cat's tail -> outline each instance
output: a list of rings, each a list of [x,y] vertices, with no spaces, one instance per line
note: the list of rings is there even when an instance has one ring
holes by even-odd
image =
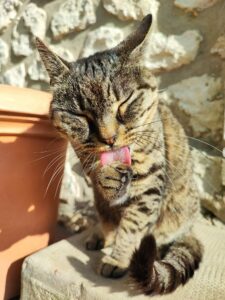
[[[131,279],[140,290],[146,294],[165,294],[174,291],[178,285],[185,284],[193,275],[195,270],[198,268],[202,258],[203,252],[202,246],[198,240],[191,235],[183,237],[169,245],[161,259],[157,259],[157,249],[155,239],[152,234],[143,238],[140,245],[139,249],[135,251],[131,259],[130,270]]]

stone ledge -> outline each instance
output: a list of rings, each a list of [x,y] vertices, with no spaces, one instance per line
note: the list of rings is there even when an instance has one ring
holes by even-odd
[[[104,299],[111,300],[115,299],[120,300],[130,299],[137,300],[141,300],[150,299],[147,296],[134,294],[128,290],[127,283],[127,277],[117,280],[106,279],[96,275],[95,271],[95,266],[100,256],[100,252],[87,252],[84,247],[84,241],[87,235],[87,231],[83,233],[61,241],[49,247],[30,256],[24,261],[22,273],[22,285],[21,300],[73,300],[99,300]],[[215,300],[224,300],[225,290],[225,262],[224,258],[225,248],[225,230],[208,225],[201,222],[196,226],[195,231],[201,240],[205,247],[205,252],[204,259],[199,271],[196,272],[194,277],[183,287],[178,288],[173,294],[158,297],[154,297],[154,300]]]

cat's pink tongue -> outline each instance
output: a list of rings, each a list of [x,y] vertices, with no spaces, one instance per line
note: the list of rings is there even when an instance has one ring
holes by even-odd
[[[102,166],[113,163],[115,161],[119,161],[124,164],[131,165],[131,157],[129,148],[126,146],[124,147],[123,147],[114,151],[112,151],[102,152],[100,155],[100,161]]]

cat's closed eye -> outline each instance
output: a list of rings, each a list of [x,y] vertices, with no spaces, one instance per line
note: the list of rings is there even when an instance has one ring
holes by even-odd
[[[120,106],[119,106],[117,114],[117,120],[121,123],[131,122],[132,120],[136,118],[138,114],[142,109],[143,103],[143,99],[144,93],[143,91],[139,93],[134,97],[132,97],[134,93],[133,91],[130,95],[129,95],[125,101],[124,100]]]
[[[124,124],[124,122],[125,124],[124,119],[121,113],[120,108],[119,108],[116,115],[116,118],[119,123]]]
[[[126,120],[125,118],[126,106],[128,105],[126,105],[132,97],[134,93],[134,91],[131,91],[124,101],[119,105],[116,116],[117,120],[121,123],[124,124]]]

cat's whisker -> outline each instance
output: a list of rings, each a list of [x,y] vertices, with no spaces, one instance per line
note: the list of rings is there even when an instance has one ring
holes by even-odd
[[[170,118],[161,118],[159,119],[158,119],[154,121],[148,123],[144,123],[144,124],[137,126],[131,128],[134,129],[135,129],[140,127],[154,124],[158,122],[161,122]]]
[[[90,147],[86,147],[86,144],[85,146],[81,145],[77,146],[78,147],[74,146],[73,148],[75,152],[76,152],[78,156],[83,154],[86,153],[90,152],[91,151],[95,151],[96,149],[95,147],[91,147],[90,149]]]
[[[94,172],[95,167],[96,157],[97,157],[96,153],[93,153],[92,160],[92,161],[89,168],[86,172],[91,174],[92,172],[93,170]]]
[[[204,159],[208,159],[206,160],[210,161],[210,157],[208,156],[207,155],[204,151],[199,151],[200,154],[206,158]],[[179,148],[179,147],[183,147],[178,143],[176,143],[176,141],[171,142],[170,140],[170,145],[173,145]],[[142,133],[142,135],[140,135],[140,138],[147,137],[151,137],[151,134]],[[193,146],[189,144],[189,148],[192,150],[196,150],[196,147]],[[216,149],[212,148],[215,150],[220,153],[222,152],[221,150],[217,148]],[[148,140],[146,140],[146,143],[150,141]],[[214,147],[213,145],[210,146]],[[200,143],[200,140],[199,141]]]
[[[61,140],[62,139],[61,136],[58,136],[54,138],[47,144],[47,148],[51,146],[53,146],[54,142],[55,144],[56,142]],[[65,146],[66,145],[62,146],[65,147]]]
[[[57,185],[54,196],[54,200],[55,199],[58,191],[63,179],[64,175],[63,171],[57,184]],[[60,191],[59,192],[60,194]]]
[[[73,148],[76,153],[78,157],[88,153],[89,151],[89,149],[87,149],[83,146],[79,146],[81,147],[73,147]]]
[[[63,153],[62,152],[63,149],[57,149],[56,151],[52,151],[52,152],[43,156],[39,157],[38,158],[31,161],[31,163],[35,163],[43,159],[50,158],[48,157],[54,156],[55,158],[55,154],[59,153]]]
[[[52,176],[51,175],[51,179],[50,179],[46,189],[46,191],[44,195],[44,199],[46,197],[51,184],[58,174],[62,171],[64,167],[64,163],[61,163],[56,169]]]
[[[83,163],[83,175],[84,173],[84,172],[89,173],[90,171],[90,169],[93,164],[93,158],[94,160],[93,156],[95,155],[96,158],[96,153],[98,152],[94,151],[92,152],[90,152],[88,156],[86,158]],[[88,166],[91,160],[92,158],[92,162],[90,166]]]
[[[197,138],[186,135],[189,139],[196,141],[208,146],[222,154],[223,152],[223,151],[219,149],[220,148],[213,146],[215,145],[210,144],[207,142],[201,140]]]
[[[158,93],[162,93],[166,91],[168,89],[166,88],[162,89],[158,89],[157,91]]]
[[[64,158],[64,153],[62,153],[58,155],[51,160],[48,164],[43,174],[44,177],[48,171],[52,167],[62,159]]]
[[[37,153],[42,152],[48,151],[48,149],[51,145],[52,146],[59,141],[63,140],[62,139],[62,137],[58,136],[60,137],[56,137],[51,140],[47,145],[45,150],[41,151],[37,151]],[[68,146],[64,144],[65,145],[61,145],[60,147],[65,148]]]
[[[83,170],[86,171],[86,168],[88,164],[90,157],[91,159],[92,153],[90,152],[86,157],[84,161],[83,162]]]
[[[56,152],[60,150],[60,151],[67,148],[67,147],[64,146],[66,145],[61,145],[63,146],[57,147],[57,149],[52,150],[54,149],[50,149],[39,151],[34,151],[34,154],[41,154],[44,153],[42,154],[47,153],[52,153]]]
[[[222,154],[223,152],[222,150],[215,146],[209,143],[197,138],[190,136],[186,135],[182,136],[185,138],[186,137],[189,139],[193,140],[197,142],[201,143],[210,147],[218,152]],[[144,134],[146,133],[151,133],[149,134],[153,133],[149,130],[144,130],[142,131],[138,131],[138,133]],[[177,138],[177,136],[172,134],[167,133],[166,135],[168,136],[172,136],[173,138],[173,136]]]

